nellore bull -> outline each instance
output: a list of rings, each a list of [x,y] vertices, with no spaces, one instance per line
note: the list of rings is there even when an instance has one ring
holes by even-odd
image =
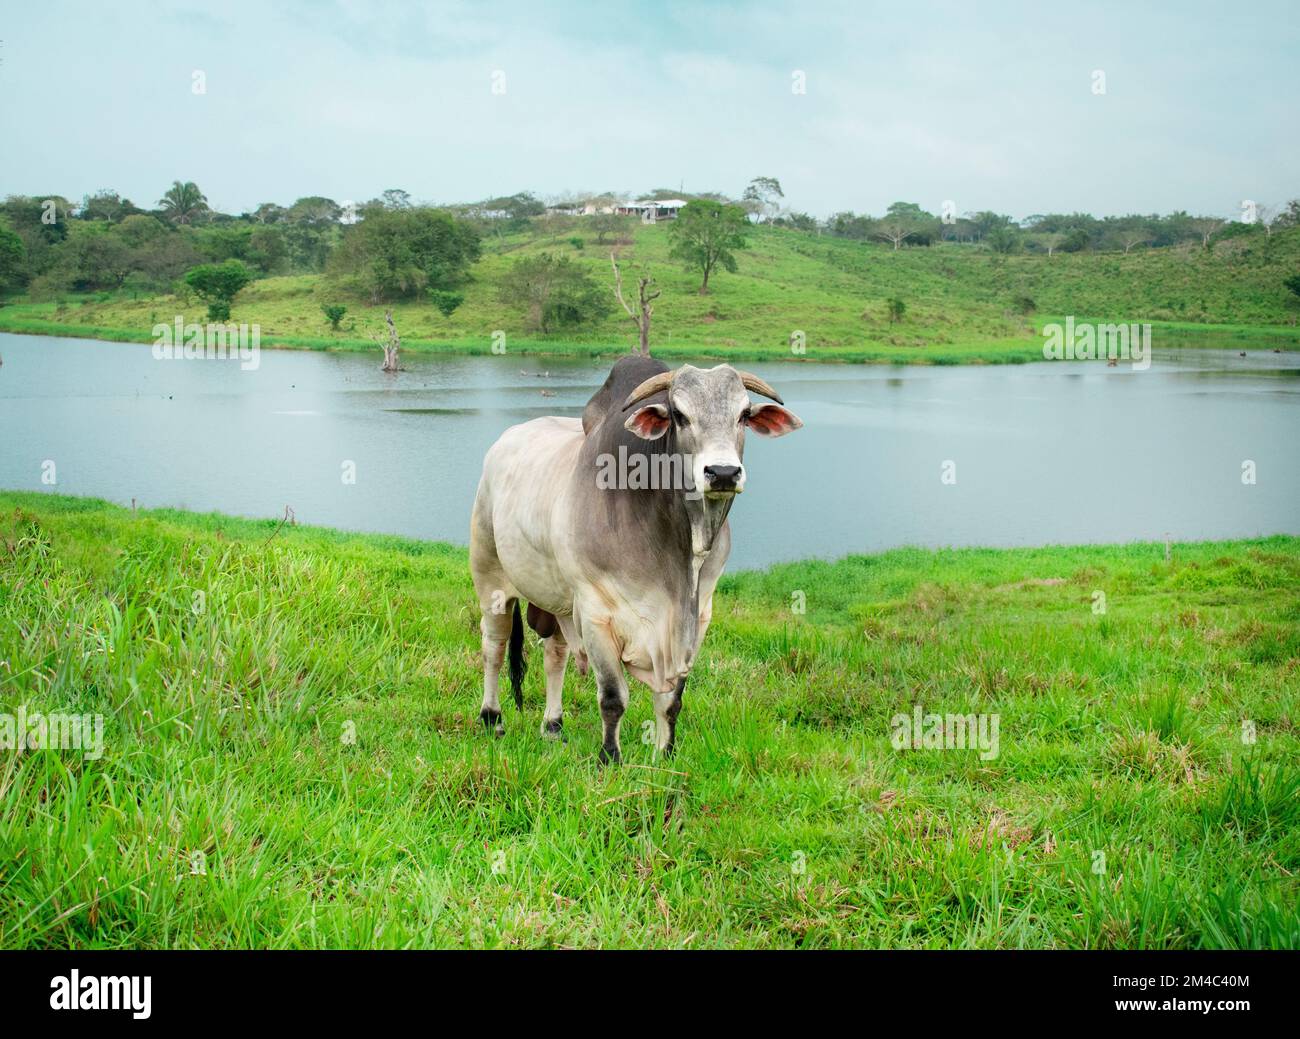
[[[499,696],[500,671],[507,654],[514,698],[521,711],[525,636],[519,603],[526,602],[528,623],[543,638],[546,701],[541,734],[563,739],[562,681],[571,650],[582,673],[594,670],[603,725],[600,762],[620,762],[619,728],[629,697],[628,672],[653,692],[657,750],[671,755],[686,682],[710,622],[713,593],[732,546],[727,514],[747,483],[743,457],[746,430],[776,438],[803,425],[763,379],[724,364],[705,370],[688,365],[672,370],[650,356],[634,355],[619,360],[580,418],[543,417],[509,428],[488,451],[471,518],[470,564],[481,611],[484,692],[480,718],[498,736],[504,733]],[[777,403],[753,403],[748,390]]]

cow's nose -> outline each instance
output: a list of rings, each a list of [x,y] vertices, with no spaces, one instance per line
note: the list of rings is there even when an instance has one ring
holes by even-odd
[[[734,490],[737,480],[741,472],[741,466],[735,465],[709,465],[704,467],[703,472],[711,490],[719,491]]]

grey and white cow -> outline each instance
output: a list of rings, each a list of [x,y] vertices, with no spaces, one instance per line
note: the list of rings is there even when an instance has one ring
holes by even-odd
[[[618,361],[580,419],[547,416],[509,428],[487,453],[471,519],[470,564],[480,606],[485,688],[480,716],[487,727],[503,734],[498,679],[508,649],[514,698],[522,710],[523,627],[518,600],[528,602],[528,623],[543,637],[546,696],[542,735],[562,739],[562,685],[568,656],[573,650],[581,673],[594,668],[603,723],[601,761],[620,761],[619,726],[630,695],[625,670],[653,691],[658,750],[671,754],[685,684],[710,621],[713,592],[731,548],[727,512],[747,481],[742,457],[746,429],[778,437],[803,425],[765,381],[724,364],[704,370],[687,365],[671,371],[653,358],[635,355]],[[752,404],[747,389],[772,399],[777,404]]]

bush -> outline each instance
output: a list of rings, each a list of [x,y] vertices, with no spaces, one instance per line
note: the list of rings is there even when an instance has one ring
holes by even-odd
[[[569,242],[575,250],[583,250],[585,246],[585,241],[583,238],[574,236],[568,239]]]
[[[201,265],[188,271],[185,276],[185,283],[208,304],[208,317],[210,321],[227,321],[230,317],[232,302],[237,293],[252,280],[252,272],[238,259],[230,259],[223,263]]]
[[[444,317],[450,317],[455,310],[464,302],[464,295],[447,290],[432,289],[428,291],[432,302]]]
[[[347,312],[347,307],[339,304],[321,304],[321,310],[329,322],[331,329],[337,331],[339,327],[340,322]]]
[[[526,312],[526,325],[529,330],[547,334],[558,328],[594,323],[608,311],[607,290],[596,282],[567,256],[559,257],[545,253],[516,260],[499,285],[499,298],[503,303],[523,306]]]
[[[891,324],[901,321],[906,311],[906,306],[905,302],[897,298],[892,298],[887,301],[887,313]]]

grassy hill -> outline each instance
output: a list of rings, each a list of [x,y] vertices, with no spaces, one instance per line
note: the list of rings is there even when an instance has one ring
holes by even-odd
[[[1041,359],[1039,324],[1065,316],[1106,321],[1151,321],[1157,325],[1155,345],[1229,345],[1298,348],[1297,309],[1282,279],[1300,270],[1300,229],[1215,243],[1211,250],[1191,246],[1132,252],[1002,256],[961,244],[902,249],[765,227],[754,228],[751,248],[740,253],[737,274],[717,273],[708,296],[697,295],[699,276],[668,260],[668,230],[663,225],[637,228],[633,242],[616,247],[625,266],[648,266],[664,293],[656,305],[653,344],[659,356],[714,355],[742,359],[791,357],[791,334],[805,333],[808,359],[937,363]],[[524,334],[522,312],[498,301],[498,280],[515,258],[545,250],[572,256],[604,284],[612,285],[609,250],[588,234],[581,250],[567,240],[583,231],[581,221],[550,239],[532,235],[490,240],[464,291],[465,303],[448,319],[424,301],[396,304],[394,317],[407,347],[489,352],[493,330],[506,331],[509,351],[621,353],[634,341],[633,326],[613,301],[607,318],[589,327],[544,338]],[[323,299],[335,299],[320,276],[295,276],[257,281],[238,297],[234,320],[260,323],[265,345],[375,349],[368,335],[381,331],[383,309],[350,299],[342,330],[332,333],[319,308]],[[202,305],[172,297],[136,299],[102,296],[48,304],[16,303],[0,310],[0,330],[60,333],[148,341],[152,326],[180,314],[202,321]],[[907,311],[899,323],[890,323],[885,303],[893,297],[903,300]]]
[[[567,678],[565,746],[540,740],[541,654],[532,647],[523,719],[510,709],[501,741],[481,731],[477,620],[463,548],[166,510],[136,513],[93,500],[0,492],[0,711],[102,713],[103,757],[48,751],[0,754],[0,947],[677,946],[702,947],[1300,947],[1300,692],[1300,538],[1176,545],[1168,562],[1163,545],[893,552],[730,575],[720,585],[713,626],[686,694],[675,757],[665,763],[637,738],[652,715],[648,694],[635,689],[626,718],[623,767],[598,767],[599,720],[591,679]],[[893,749],[890,718],[921,704],[925,711],[998,714],[1000,752]],[[806,593],[807,613],[790,612],[792,589]],[[1107,591],[1108,613],[1093,614],[1093,590]]]

